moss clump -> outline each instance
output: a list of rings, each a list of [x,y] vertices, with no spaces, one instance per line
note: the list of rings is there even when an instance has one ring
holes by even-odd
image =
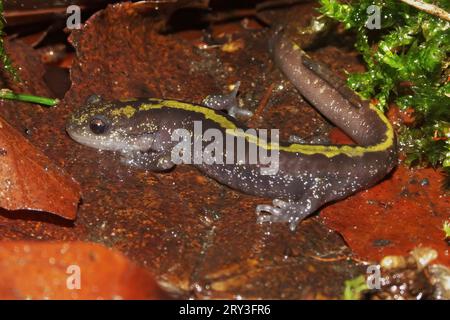
[[[400,129],[400,143],[407,156],[406,162],[411,165],[424,165],[441,166],[450,174],[450,54],[450,23],[438,17],[417,9],[397,0],[357,0],[347,3],[334,0],[318,0],[321,4],[320,12],[343,23],[346,28],[356,31],[356,48],[361,54],[367,66],[367,71],[363,73],[350,74],[347,81],[349,86],[365,98],[375,98],[379,108],[385,110],[389,102],[394,102],[402,109],[413,108],[415,117],[414,125]],[[367,9],[373,5],[378,6],[380,14],[379,29],[370,29],[365,26],[372,13]],[[448,12],[450,8],[450,0],[434,0],[433,3]]]

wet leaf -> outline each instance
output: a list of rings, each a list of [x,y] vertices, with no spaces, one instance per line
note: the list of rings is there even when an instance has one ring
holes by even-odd
[[[444,193],[441,187],[444,176],[433,169],[425,169],[411,170],[400,164],[390,178],[373,187],[323,209],[320,215],[327,226],[341,233],[353,251],[357,254],[360,259],[376,261],[387,255],[405,255],[415,247],[424,246],[435,249],[439,254],[435,262],[450,266],[449,246],[445,240],[442,228],[444,222],[450,218],[450,197]]]
[[[74,242],[34,242],[16,241],[14,242],[0,242],[0,299],[160,299],[168,297],[159,287],[150,273],[146,270],[134,264],[121,254],[97,244]]]
[[[4,120],[0,118],[0,206],[9,210],[18,210],[22,209],[51,212],[67,219],[75,219],[80,195],[80,187],[76,181],[70,177],[54,164],[40,151],[30,143]]]

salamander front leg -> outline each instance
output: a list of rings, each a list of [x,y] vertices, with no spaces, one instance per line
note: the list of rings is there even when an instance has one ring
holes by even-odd
[[[122,154],[122,161],[129,165],[137,167],[156,172],[165,171],[169,170],[175,166],[171,159],[171,154],[164,152],[156,152],[150,151],[146,152],[142,151],[136,151],[134,152],[128,152]]]
[[[238,107],[237,95],[240,84],[239,80],[234,86],[232,92],[227,95],[209,95],[203,100],[203,104],[208,107],[215,110],[226,110],[230,116],[234,118],[238,117],[246,119],[251,117],[253,114],[250,110],[243,108]]]
[[[291,231],[295,230],[299,222],[304,219],[316,210],[319,207],[313,203],[311,199],[307,199],[303,201],[295,202],[284,201],[279,199],[273,199],[273,205],[258,205],[256,208],[256,212],[258,216],[257,223],[272,222],[285,222],[289,223],[289,227]]]

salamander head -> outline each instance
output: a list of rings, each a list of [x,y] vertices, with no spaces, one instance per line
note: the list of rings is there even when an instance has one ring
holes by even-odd
[[[133,151],[138,150],[143,151],[151,149],[153,141],[153,135],[157,130],[157,126],[147,114],[143,116],[139,109],[138,105],[133,101],[104,102],[97,96],[92,96],[88,100],[85,106],[81,107],[72,114],[68,120],[66,126],[66,130],[70,137],[79,143],[87,146],[103,150],[122,151]],[[152,104],[151,100],[145,103]]]

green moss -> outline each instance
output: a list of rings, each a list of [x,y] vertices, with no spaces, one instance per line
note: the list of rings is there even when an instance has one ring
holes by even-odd
[[[446,238],[450,238],[450,221],[445,221],[444,225],[443,226],[443,231],[445,232],[445,236]]]
[[[362,275],[358,277],[350,280],[346,280],[345,282],[344,295],[343,294],[344,300],[360,300],[362,291],[368,290],[369,289],[367,285],[365,277]]]
[[[449,131],[450,117],[450,74],[449,70],[450,60],[450,23],[437,17],[414,8],[397,0],[356,0],[349,3],[340,2],[336,0],[319,0],[321,6],[320,11],[327,16],[342,22],[345,27],[356,32],[356,48],[361,54],[367,66],[367,71],[363,73],[349,74],[348,85],[364,97],[377,99],[379,108],[385,110],[390,102],[395,102],[401,109],[414,108],[416,121],[413,126],[403,128],[400,133],[400,144],[407,155],[407,163],[411,165],[423,165],[442,166],[446,172],[450,172],[450,135]],[[368,17],[367,8],[372,5],[376,5],[380,8],[381,18],[380,30],[371,30],[366,27]],[[450,11],[450,0],[434,0],[434,4],[445,10]]]
[[[0,99],[8,99],[36,103],[47,106],[54,106],[58,104],[60,100],[50,98],[34,96],[34,95],[15,93],[7,89],[0,89]],[[4,34],[3,30],[4,26],[3,9],[3,2],[4,1],[0,0],[0,59],[1,67],[11,75],[15,81],[20,81],[20,79],[8,56],[4,47],[4,39],[3,41]]]
[[[8,72],[13,76],[14,80],[19,81],[19,77],[15,69],[12,65],[10,58],[8,56],[4,47],[4,39],[3,41],[4,34],[3,30],[5,25],[3,15],[3,0],[0,0],[0,61],[2,68]]]

